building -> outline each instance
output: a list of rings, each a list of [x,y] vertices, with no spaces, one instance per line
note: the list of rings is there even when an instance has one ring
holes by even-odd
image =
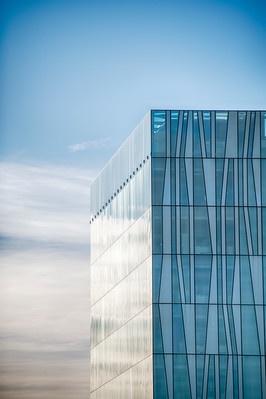
[[[266,333],[266,111],[150,111],[97,177],[91,189],[91,399],[117,399],[228,398],[253,399],[266,398],[265,353]]]

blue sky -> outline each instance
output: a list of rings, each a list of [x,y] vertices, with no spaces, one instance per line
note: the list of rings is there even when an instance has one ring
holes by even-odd
[[[104,1],[100,2],[55,0],[37,1],[9,1],[3,1],[1,31],[1,102],[0,106],[1,154],[4,159],[12,158],[21,161],[46,162],[100,168],[150,108],[265,108],[266,7],[263,1],[144,1]],[[71,151],[71,145],[87,143],[82,150]],[[95,140],[99,140],[99,148],[95,148]]]
[[[2,0],[0,7],[0,95],[1,240],[0,300],[3,305],[0,309],[1,326],[0,367],[5,376],[0,382],[0,394],[9,399],[17,397],[24,398],[85,398],[88,394],[88,375],[89,319],[88,232],[89,184],[104,164],[147,112],[150,108],[249,109],[266,109],[266,2],[257,0],[167,1],[142,1],[22,0]]]

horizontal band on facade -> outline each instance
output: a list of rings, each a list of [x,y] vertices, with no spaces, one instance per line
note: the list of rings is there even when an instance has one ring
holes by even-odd
[[[139,165],[129,176],[120,186],[107,201],[99,210],[90,220],[90,225],[104,210],[115,198],[121,191],[135,176],[141,169],[149,159],[151,157],[148,155],[147,154],[146,159],[143,159],[142,163],[139,164]]]

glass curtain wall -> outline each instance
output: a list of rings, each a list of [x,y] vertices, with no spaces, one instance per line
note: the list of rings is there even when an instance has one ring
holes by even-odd
[[[266,397],[265,357],[266,302],[266,112],[258,111],[153,111],[148,114],[116,153],[96,179],[91,189],[91,399],[123,399],[232,398],[257,399]]]
[[[90,395],[91,399],[122,399],[129,398],[136,399],[143,398],[152,399],[153,391],[152,334],[152,268],[151,245],[151,171],[150,148],[150,114],[148,114],[113,157],[96,179],[91,188],[91,265],[90,269],[91,279],[91,368]]]
[[[152,153],[152,217],[153,311],[154,399],[225,398],[253,399],[266,398],[265,362],[266,294],[266,113],[251,111],[153,111],[151,117]]]

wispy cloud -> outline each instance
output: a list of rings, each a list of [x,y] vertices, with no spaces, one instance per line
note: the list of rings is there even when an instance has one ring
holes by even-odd
[[[84,399],[88,397],[89,387],[89,272],[88,257],[81,253],[67,252],[50,249],[45,251],[37,249],[31,250],[17,251],[13,253],[1,253],[1,259],[0,300],[1,304],[0,313],[1,322],[0,333],[0,397],[11,399],[18,397],[28,399],[53,399],[74,398]]]
[[[16,163],[0,163],[1,188],[0,193],[1,206],[0,211],[2,243],[0,278],[0,338],[0,397],[11,399],[17,397],[31,399],[77,398],[82,399],[88,397],[89,387],[89,241],[88,211],[89,207],[89,185],[94,175],[93,171],[47,166],[43,165],[35,166]]]
[[[95,150],[103,148],[110,143],[110,142],[111,141],[109,137],[106,138],[105,138],[97,140],[93,140],[75,144],[73,145],[68,146],[68,149],[72,152],[81,151],[90,149]]]
[[[69,245],[85,244],[88,245],[88,223],[89,201],[89,185],[92,179],[93,173],[88,171],[76,169],[41,166],[33,166],[16,163],[0,163],[1,187],[0,196],[1,206],[0,210],[1,226],[1,235],[8,239],[24,240],[30,240],[54,243],[63,243]]]

